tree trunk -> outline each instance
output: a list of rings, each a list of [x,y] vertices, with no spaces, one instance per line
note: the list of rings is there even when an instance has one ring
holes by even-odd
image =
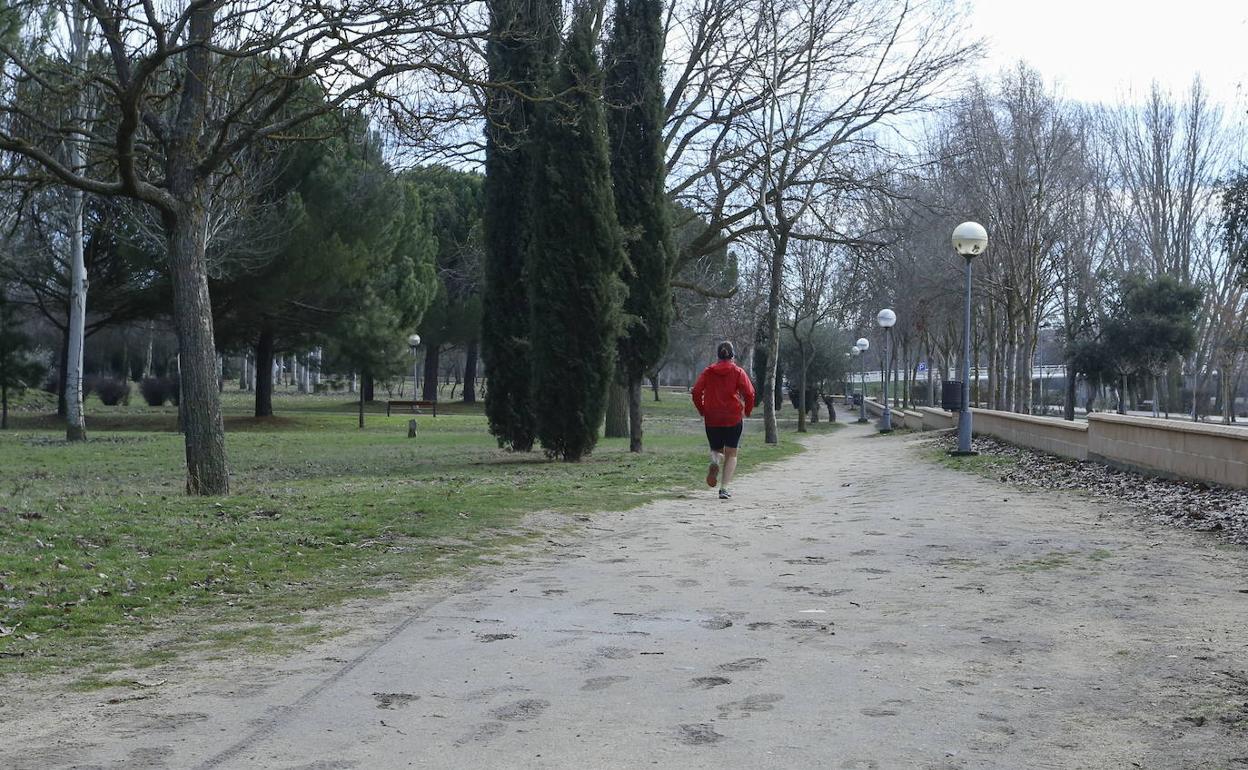
[[[70,337],[69,326],[62,328],[62,344],[59,359],[60,363],[58,371],[57,390],[58,401],[57,416],[64,418],[68,416],[68,368]]]
[[[0,378],[0,430],[8,429],[8,388],[4,381]]]
[[[85,192],[71,188],[68,192],[68,216],[70,231],[70,283],[69,292],[66,413],[66,441],[83,441],[87,439],[83,403],[83,366],[85,335],[85,320],[88,289],[84,256],[84,222]],[[87,16],[83,13],[73,13],[69,20],[71,33],[72,57],[77,68],[87,62]],[[81,173],[85,164],[85,148],[81,136],[77,136],[67,144],[69,165],[74,172]],[[87,123],[86,91],[76,96],[73,121],[80,124]]]
[[[629,436],[629,428],[628,395],[626,387],[613,380],[608,387],[604,434],[605,438],[622,438]]]
[[[270,376],[257,377],[255,381],[255,406],[254,413],[255,417],[271,417],[273,413],[272,403],[273,379],[271,375],[274,357],[274,331],[271,325],[266,323],[261,328],[255,349],[255,372],[267,372]]]
[[[154,340],[154,321],[149,321],[147,329],[147,342],[143,368],[142,377],[145,378],[151,377],[153,372]]]
[[[182,381],[180,354],[175,356],[174,371],[174,376],[178,383],[178,396],[176,400],[177,414],[176,430],[180,434],[185,434],[185,414]]]
[[[1064,419],[1068,421],[1074,421],[1075,417],[1075,408],[1077,393],[1077,383],[1070,360],[1066,361],[1065,387],[1066,395],[1064,405]]]
[[[86,194],[80,190],[70,190],[70,293],[69,348],[66,352],[65,441],[86,441],[86,415],[82,410],[82,349],[86,340],[86,264],[82,255],[82,211]],[[82,148],[79,142],[71,142],[75,166],[79,165]]]
[[[628,386],[628,412],[629,420],[630,452],[639,453],[643,451],[642,400],[641,396],[642,386],[642,378],[639,374],[634,376]]]
[[[365,387],[360,387],[360,396],[358,402],[358,428],[362,430],[365,426]],[[363,376],[370,387],[367,389],[371,391],[372,379],[372,374],[365,373]]]
[[[1233,378],[1233,360],[1227,359],[1223,361],[1220,379],[1222,399],[1222,422],[1227,425],[1231,424],[1234,410],[1234,395],[1232,386]]]
[[[780,379],[777,377],[780,335],[779,314],[783,281],[783,268],[788,236],[783,230],[773,242],[766,320],[767,346],[767,360],[763,392],[770,394],[780,390]],[[765,443],[778,444],[777,406],[775,398],[766,398],[764,404]]]
[[[308,394],[310,381],[309,374],[309,356],[305,353],[301,360],[297,353],[291,357],[294,364],[297,389],[300,394]]]
[[[423,369],[423,385],[421,399],[428,401],[438,401],[438,396],[440,345],[427,343]],[[413,383],[413,393],[415,393],[415,383]]]
[[[653,391],[653,400],[656,402],[660,402],[660,396],[659,387],[660,387],[658,374],[650,377],[651,387]]]
[[[198,185],[192,187],[183,180],[175,180],[172,187],[185,189],[184,203],[178,215],[166,217],[167,248],[173,291],[174,323],[180,350],[181,387],[180,400],[184,422],[188,493],[199,495],[223,495],[229,493],[229,474],[219,393],[216,387],[216,359],[212,314],[205,259],[207,225],[206,192]],[[185,174],[192,173],[188,163]]]
[[[373,375],[369,372],[362,372],[361,379],[360,389],[364,401],[372,403],[375,399],[375,381]]]
[[[463,396],[462,401],[466,404],[476,403],[476,385],[479,349],[479,342],[476,338],[468,343],[465,355]]]
[[[797,432],[802,433],[807,432],[807,413],[806,390],[807,363],[805,353],[803,348],[802,361],[798,385],[799,389],[798,394],[797,415],[798,421]]]
[[[935,406],[935,381],[933,368],[933,359],[929,351],[926,357],[927,369],[926,375],[927,383],[927,406],[930,408]]]
[[[198,169],[202,150],[201,133],[208,110],[211,62],[210,44],[214,36],[216,6],[207,3],[192,11],[186,34],[188,50],[184,56],[185,70],[177,74],[184,82],[175,120],[163,141],[166,147],[165,179],[173,202],[162,212],[173,298],[173,319],[180,352],[181,387],[179,403],[183,421],[187,467],[187,493],[201,495],[221,495],[229,492],[229,475],[220,398],[216,385],[216,356],[206,260],[209,190]]]

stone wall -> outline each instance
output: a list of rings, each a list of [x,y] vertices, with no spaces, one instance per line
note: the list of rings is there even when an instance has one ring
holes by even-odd
[[[956,415],[938,408],[922,407],[919,411],[921,415],[921,429],[926,431],[931,430],[941,430],[955,428],[957,424]]]
[[[925,409],[916,410],[905,410],[894,406],[891,410],[891,418],[894,429],[924,430],[924,413]],[[878,420],[883,415],[883,405],[874,399],[867,398],[866,403],[868,417]],[[853,418],[857,419],[857,411],[854,407]]]
[[[989,436],[1012,444],[1078,460],[1095,460],[1117,467],[1171,477],[1248,489],[1248,428],[1098,413],[1090,415],[1087,422],[1075,422],[993,410],[975,409],[973,413],[973,431],[975,435]],[[892,409],[894,427],[916,430],[944,430],[956,428],[956,414],[933,408],[922,407],[915,411]],[[884,408],[878,401],[867,399],[867,413],[878,420]]]
[[[1248,429],[1226,426],[1110,414],[1094,414],[1089,417],[1089,457],[1119,467],[1149,472],[1170,477],[1197,480],[1248,489]]]
[[[1089,458],[1089,424],[1001,411],[976,409],[972,411],[973,434],[990,436],[1015,445],[1027,447],[1056,455],[1084,461]]]

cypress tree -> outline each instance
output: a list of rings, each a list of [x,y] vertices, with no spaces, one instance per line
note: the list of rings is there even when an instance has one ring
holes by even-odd
[[[534,167],[532,133],[540,85],[548,76],[557,47],[561,13],[561,0],[490,0],[491,19],[487,55],[490,81],[500,87],[490,89],[486,133],[486,177],[484,185],[483,223],[485,251],[481,352],[489,382],[485,401],[490,430],[501,445],[521,452],[533,449],[535,427],[529,341],[530,312],[525,281],[525,269]]]
[[[626,261],[622,275],[628,291],[624,304],[624,329],[618,343],[619,362],[628,392],[630,451],[642,451],[641,385],[645,374],[660,360],[666,349],[673,311],[670,282],[675,251],[665,186],[666,172],[662,131],[665,120],[662,78],[663,47],[662,0],[616,0],[613,31],[607,50],[606,91],[614,194],[618,219],[625,241]]]
[[[612,192],[600,70],[596,56],[592,11],[585,2],[576,4],[573,22],[551,81],[552,99],[540,107],[536,144],[539,160],[535,179],[528,275],[532,320],[532,346],[538,438],[547,454],[575,462],[593,449],[605,411],[607,389],[613,377],[622,288],[617,277],[624,259]]]

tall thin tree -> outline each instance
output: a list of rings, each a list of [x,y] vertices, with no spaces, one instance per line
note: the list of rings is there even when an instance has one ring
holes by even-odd
[[[628,393],[630,452],[642,451],[641,383],[646,372],[658,362],[666,350],[668,329],[673,315],[670,281],[675,258],[666,183],[665,146],[662,138],[665,115],[662,80],[664,44],[662,0],[617,0],[612,34],[607,49],[606,96],[616,212],[625,241],[626,259],[622,277],[629,291],[624,302],[624,328],[617,347]]]
[[[66,436],[69,441],[86,440],[86,427],[83,399],[83,367],[88,283],[84,256],[84,225],[85,193],[80,189],[70,188],[67,198],[67,224],[69,231],[70,264],[69,323],[66,382],[67,415]],[[69,46],[70,67],[76,70],[86,70],[89,44],[89,18],[77,5],[62,7],[70,34]],[[81,173],[86,164],[86,143],[81,135],[67,137],[67,158],[70,168],[76,173]],[[85,88],[72,102],[70,125],[86,125],[89,121],[87,115],[89,102]]]
[[[624,258],[612,189],[600,69],[595,52],[596,35],[594,12],[589,3],[577,3],[568,37],[550,83],[551,99],[540,106],[535,143],[537,149],[531,236],[527,263],[532,320],[531,333],[534,388],[538,438],[548,454],[576,462],[594,448],[605,410],[608,387],[614,374],[622,289],[618,277]]]
[[[490,92],[487,105],[486,150],[486,178],[484,186],[484,210],[485,258],[481,350],[489,384],[485,401],[490,430],[501,445],[517,451],[530,451],[536,434],[528,337],[530,316],[525,276],[525,266],[533,185],[532,130],[540,85],[548,75],[557,48],[561,11],[560,0],[491,0],[487,59],[491,81],[510,86]]]

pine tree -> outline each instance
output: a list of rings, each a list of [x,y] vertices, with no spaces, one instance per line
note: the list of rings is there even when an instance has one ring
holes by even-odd
[[[539,154],[535,178],[532,237],[527,261],[532,320],[533,375],[539,440],[548,454],[575,462],[593,449],[605,411],[607,390],[614,373],[622,289],[618,277],[624,259],[612,192],[600,69],[596,58],[592,11],[587,4],[577,4],[570,32],[551,81],[552,100],[541,105],[535,143]]]
[[[539,86],[548,76],[557,47],[561,10],[560,0],[490,0],[491,25],[487,53],[490,81],[504,87],[490,89],[486,135],[486,172],[483,220],[485,256],[481,351],[489,383],[485,401],[490,430],[501,445],[519,451],[530,451],[535,440],[535,420],[528,335],[530,316],[525,271],[534,164],[531,132],[538,104],[531,98],[539,94]]]
[[[625,242],[626,262],[622,273],[628,292],[624,305],[624,329],[618,345],[619,360],[628,391],[630,450],[638,453],[642,447],[641,383],[646,372],[660,360],[666,350],[673,311],[670,283],[674,252],[670,211],[665,189],[666,171],[662,133],[664,114],[662,78],[663,43],[662,0],[617,0],[612,35],[607,50],[606,97],[609,105],[608,126],[616,211]]]

